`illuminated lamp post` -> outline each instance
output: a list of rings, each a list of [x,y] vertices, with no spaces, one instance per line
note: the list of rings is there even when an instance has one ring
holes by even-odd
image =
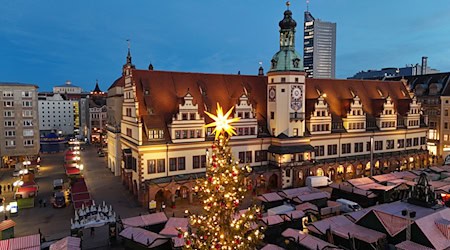
[[[6,201],[2,201],[5,203],[1,206],[0,207],[0,212],[3,212],[4,214],[4,220],[7,220],[8,219],[7,214],[8,210],[9,212],[11,208],[10,205],[6,205],[5,202]]]

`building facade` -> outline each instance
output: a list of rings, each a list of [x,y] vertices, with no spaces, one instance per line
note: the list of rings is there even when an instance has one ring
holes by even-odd
[[[107,109],[106,104],[106,98],[107,96],[105,92],[101,91],[97,82],[94,91],[90,92],[89,99],[89,110],[88,131],[89,135],[88,137],[91,142],[99,143],[104,144],[105,142],[104,140],[106,137]]]
[[[280,50],[272,57],[270,69],[267,76],[232,75],[176,72],[134,69],[130,56],[123,68],[123,75],[109,88],[111,95],[123,86],[123,100],[120,127],[120,145],[111,145],[118,141],[116,132],[114,138],[108,141],[108,147],[115,148],[120,147],[122,160],[121,167],[122,181],[144,205],[151,200],[173,204],[178,199],[192,200],[195,194],[192,190],[196,179],[204,176],[208,154],[213,138],[212,129],[205,129],[204,125],[211,122],[210,118],[204,115],[204,111],[213,112],[218,102],[226,109],[234,107],[233,116],[242,118],[234,124],[238,135],[231,137],[230,146],[233,154],[240,163],[252,166],[253,171],[244,184],[255,192],[263,192],[274,189],[304,186],[307,175],[327,175],[334,181],[376,174],[422,167],[427,164],[426,136],[427,130],[420,113],[421,105],[402,82],[319,79],[308,78],[295,47],[295,33],[296,25],[290,10],[286,10],[280,24]],[[108,150],[108,158],[116,160],[116,172],[118,156]],[[111,109],[119,104],[112,103]]]
[[[1,109],[0,120],[1,131],[0,136],[0,145],[1,167],[10,166],[22,161],[35,159],[39,152],[39,130],[37,86],[31,84],[9,83],[0,83],[0,96],[1,100],[0,105]]]
[[[61,85],[53,87],[53,93],[66,94],[81,94],[83,91],[81,87],[73,85],[71,81],[65,81],[67,82],[63,85]]]
[[[315,19],[309,11],[304,12],[304,51],[303,64],[306,75],[311,78],[335,78],[336,50],[336,23],[328,22],[319,19]]]
[[[40,134],[45,136],[53,131],[59,135],[73,135],[76,124],[78,119],[75,115],[77,112],[76,108],[77,108],[78,101],[64,99],[61,94],[45,93],[39,93],[38,102],[39,122],[39,126]],[[79,123],[77,127],[79,127]]]

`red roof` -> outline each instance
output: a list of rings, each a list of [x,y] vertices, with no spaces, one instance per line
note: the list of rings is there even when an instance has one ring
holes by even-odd
[[[0,241],[0,249],[5,249],[5,250],[9,249],[14,250],[18,249],[17,250],[21,249],[25,250],[31,250],[40,249],[41,245],[40,238],[40,234],[36,234],[32,235],[27,236],[14,238]]]
[[[15,226],[17,224],[14,221],[9,219],[10,220],[7,220],[0,222],[0,232]]]
[[[23,187],[33,186],[37,186],[36,182],[34,181],[26,181],[28,182],[24,182],[22,186]]]
[[[77,194],[72,194],[72,201],[76,201],[91,200],[90,194],[88,193],[75,193]]]
[[[88,189],[85,182],[77,182],[73,184],[71,188],[71,192],[72,194],[83,193],[87,193],[88,191]]]
[[[30,186],[28,187],[19,187],[17,193],[28,193],[35,192],[37,191],[37,187]]]
[[[66,174],[69,175],[73,175],[80,174],[80,170],[77,168],[73,167],[69,167],[67,168],[66,169]]]

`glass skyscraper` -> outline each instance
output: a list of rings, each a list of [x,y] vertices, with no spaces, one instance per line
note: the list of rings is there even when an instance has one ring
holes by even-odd
[[[327,22],[314,18],[309,11],[306,11],[304,18],[304,69],[308,77],[319,78],[335,78],[336,45],[336,23]]]

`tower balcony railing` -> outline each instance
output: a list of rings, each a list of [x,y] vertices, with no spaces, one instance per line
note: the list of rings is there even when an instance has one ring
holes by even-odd
[[[290,121],[297,120],[304,120],[305,118],[305,113],[301,112],[303,113],[297,112],[291,112],[290,115]]]

